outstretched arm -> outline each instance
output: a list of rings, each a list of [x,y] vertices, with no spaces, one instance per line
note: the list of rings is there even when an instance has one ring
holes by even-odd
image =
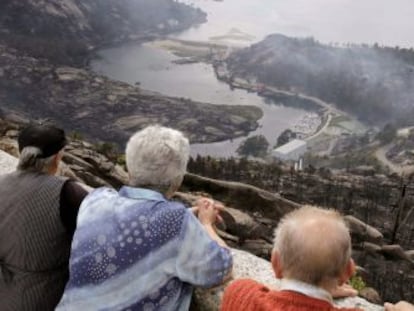
[[[204,228],[208,235],[222,247],[228,248],[228,247],[224,240],[222,240],[216,232],[214,224],[218,221],[222,221],[222,220],[219,214],[224,208],[222,204],[214,201],[214,200],[207,198],[202,198],[197,201],[195,206],[192,209],[195,214]]]
[[[210,203],[198,204],[193,211],[197,212],[198,220],[192,212],[188,212],[180,235],[181,245],[177,257],[177,277],[186,282],[197,286],[206,287],[212,287],[218,285],[227,280],[232,269],[232,256],[230,250],[222,239],[215,232],[214,224],[218,215],[218,207],[214,210]]]
[[[354,289],[351,285],[347,284],[342,284],[344,285],[338,286],[332,290],[330,292],[333,298],[338,298],[353,297],[358,295],[358,291]]]

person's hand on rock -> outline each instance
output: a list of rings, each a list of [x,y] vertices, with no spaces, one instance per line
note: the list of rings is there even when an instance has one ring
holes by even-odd
[[[224,205],[219,202],[212,200],[214,199],[204,198],[204,197],[197,200],[196,204],[192,208],[193,211],[198,218],[202,224],[209,224],[213,225],[217,222],[221,222],[222,220],[221,216],[218,214],[224,209]]]
[[[354,289],[351,285],[347,284],[342,284],[344,285],[338,286],[335,289],[331,290],[331,294],[333,298],[338,298],[353,297],[358,295],[358,291]]]

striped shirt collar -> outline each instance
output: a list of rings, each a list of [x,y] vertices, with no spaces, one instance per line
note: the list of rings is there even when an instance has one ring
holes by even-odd
[[[138,188],[126,186],[123,186],[119,191],[119,195],[123,196],[128,198],[140,200],[157,201],[162,201],[166,202],[167,200],[161,193],[148,189],[142,188]]]
[[[319,287],[296,280],[288,279],[282,279],[281,282],[280,290],[283,291],[291,291],[303,294],[304,295],[317,299],[323,300],[333,304],[333,299],[330,293],[327,291]]]

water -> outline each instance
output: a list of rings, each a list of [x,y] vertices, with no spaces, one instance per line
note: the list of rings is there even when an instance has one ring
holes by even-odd
[[[175,35],[179,39],[202,41],[216,41],[229,44],[246,45],[259,41],[269,34],[278,33],[296,37],[313,37],[320,41],[328,43],[378,43],[391,46],[414,46],[414,35],[412,31],[414,11],[414,2],[410,0],[286,0],[225,0],[221,1],[203,0],[180,0],[201,8],[208,13],[208,22]],[[228,86],[217,80],[210,65],[198,64],[175,65],[171,61],[178,58],[166,51],[149,45],[128,44],[120,47],[100,51],[101,59],[91,63],[95,70],[112,78],[133,84],[139,81],[144,88],[173,96],[190,98],[194,100],[218,104],[232,105],[237,104],[259,106],[264,112],[264,116],[260,121],[260,128],[249,135],[264,134],[272,146],[278,136],[285,128],[291,128],[303,119],[306,114],[304,110],[266,103],[258,95],[239,90],[230,90]],[[193,154],[220,156],[234,155],[236,149],[243,138],[212,144],[193,145]]]
[[[208,23],[186,31],[179,36],[184,39],[195,40],[208,40],[217,36],[222,36],[234,30],[253,36],[252,40],[238,40],[242,43],[252,43],[260,40],[270,33],[281,33],[289,36],[300,37],[307,37],[311,36],[322,42],[329,43],[333,42],[346,43],[379,43],[383,45],[413,47],[414,43],[413,21],[414,11],[414,1],[410,0],[277,0],[224,0],[219,2],[210,0],[180,0],[182,2],[196,6],[208,13]]]
[[[100,59],[94,60],[91,64],[93,69],[112,78],[134,84],[139,81],[142,88],[173,96],[190,98],[196,101],[227,105],[252,105],[260,107],[264,111],[264,116],[260,121],[260,127],[248,136],[260,134],[265,135],[271,145],[275,144],[277,138],[283,130],[290,128],[301,121],[307,113],[305,110],[284,106],[280,104],[265,103],[263,99],[257,95],[243,90],[231,90],[228,85],[216,79],[212,66],[202,63],[179,65],[172,63],[179,58],[164,50],[149,45],[130,44],[115,48],[107,49],[100,52]],[[192,144],[192,154],[208,155],[218,157],[226,157],[235,155],[236,149],[244,138],[233,139],[235,140],[208,144]]]

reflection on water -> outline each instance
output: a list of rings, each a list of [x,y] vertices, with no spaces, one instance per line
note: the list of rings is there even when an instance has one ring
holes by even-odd
[[[196,101],[227,105],[254,105],[259,107],[264,111],[264,116],[260,121],[260,127],[249,135],[264,134],[272,146],[281,132],[299,122],[307,113],[304,109],[293,108],[275,104],[266,104],[263,99],[255,94],[242,90],[230,90],[229,86],[216,79],[212,66],[200,63],[180,65],[172,63],[177,57],[166,51],[146,45],[131,44],[116,48],[107,49],[100,52],[100,59],[94,60],[91,64],[93,69],[112,78],[133,84],[140,81],[142,88],[173,96],[190,98]],[[209,144],[196,144],[192,146],[193,154],[198,154],[216,156],[232,156],[243,138],[231,141]]]

